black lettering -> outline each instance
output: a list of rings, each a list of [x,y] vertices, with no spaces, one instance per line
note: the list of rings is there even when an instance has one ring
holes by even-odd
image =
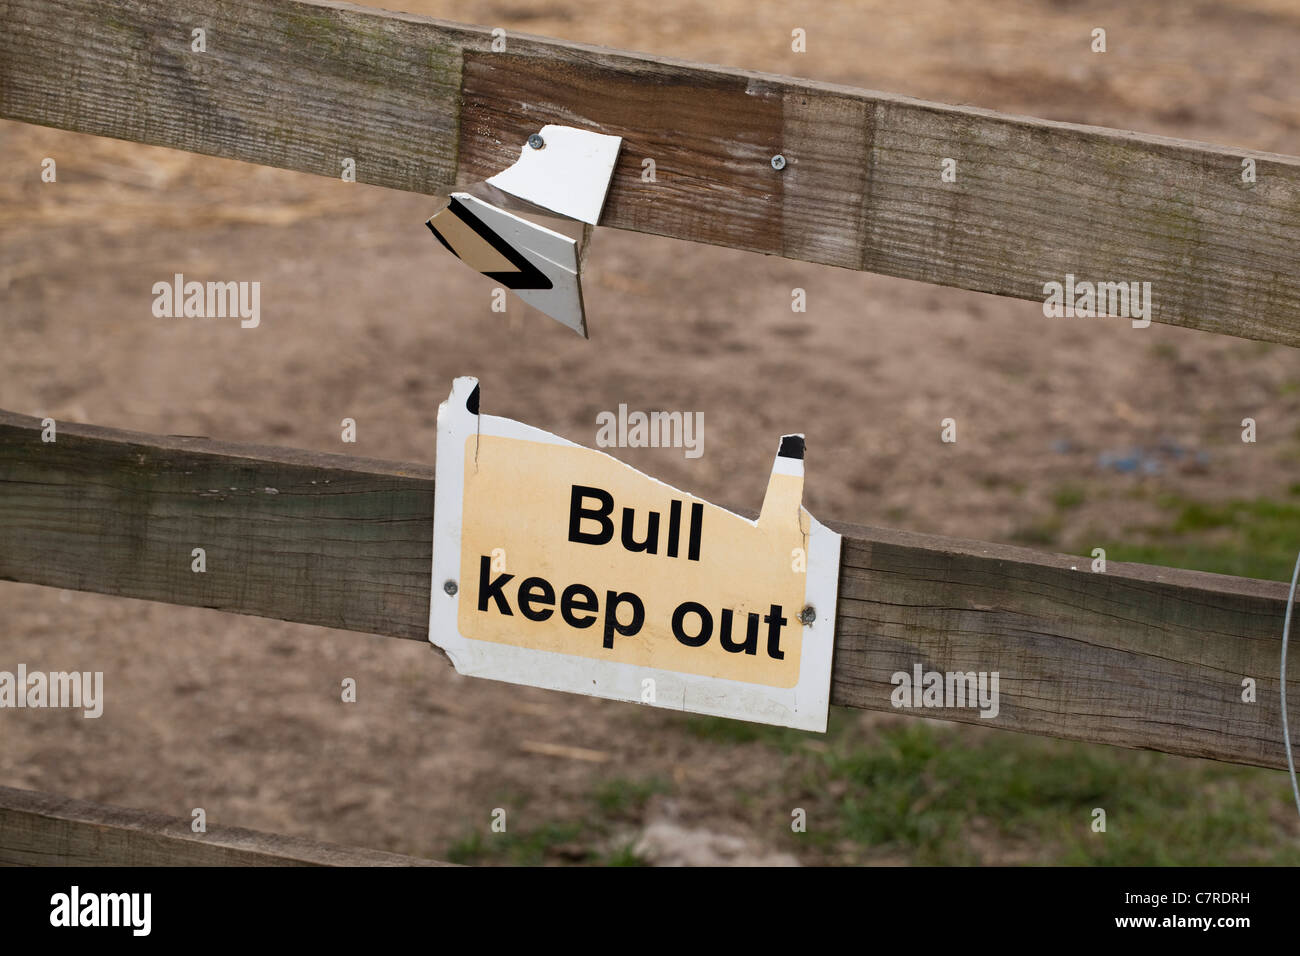
[[[711,615],[707,608],[696,602],[687,601],[678,606],[672,617],[672,630],[675,638],[681,643],[690,647],[699,647],[707,643],[712,634],[713,624]],[[685,615],[689,613],[695,613],[701,621],[699,633],[693,637],[686,634],[683,626]]]
[[[546,605],[554,604],[555,593],[549,582],[539,577],[529,577],[520,584],[517,597],[522,615],[532,621],[545,621],[553,615],[553,609],[549,606],[534,610],[533,603],[537,602]]]
[[[691,505],[691,525],[688,543],[688,560],[700,561],[700,554],[703,512],[703,503],[696,502]]]
[[[624,548],[631,553],[642,552],[656,555],[658,538],[660,514],[651,510],[648,515],[646,539],[640,543],[633,539],[635,512],[630,508],[624,508],[622,517],[621,538]]]
[[[595,622],[598,606],[596,594],[591,588],[581,584],[572,584],[565,589],[562,595],[560,604],[561,614],[565,622],[571,626],[580,629],[589,627]],[[589,617],[580,618],[573,614],[574,610],[592,612]],[[581,604],[576,602],[575,598],[580,596],[584,599]]]
[[[681,518],[681,501],[674,499],[670,504],[667,552],[668,557],[674,558],[678,557],[678,552]]]
[[[568,538],[570,542],[602,545],[611,541],[614,533],[613,523],[610,517],[614,507],[612,495],[602,489],[578,485],[572,485]],[[602,528],[598,533],[589,533],[581,530],[581,522],[585,519],[596,520]],[[583,508],[584,498],[592,498],[600,503],[599,509]]]
[[[752,655],[757,654],[758,640],[759,616],[756,612],[748,614],[746,639],[744,643],[735,643],[731,637],[733,612],[729,609],[723,609],[722,614],[722,622],[720,630],[720,641],[722,648],[731,653],[746,653]]]
[[[613,636],[615,632],[625,636],[632,636],[639,632],[644,622],[645,613],[643,604],[636,594],[629,592],[616,592],[611,590],[607,592],[603,647],[611,650],[613,646]],[[626,625],[620,623],[618,619],[619,605],[625,602],[631,605],[633,612],[632,620]]]
[[[491,560],[489,556],[482,556],[480,566],[480,581],[478,601],[478,610],[487,612],[489,597],[495,601],[498,612],[511,617],[513,613],[505,597],[502,589],[506,583],[513,579],[513,574],[503,573],[489,584],[488,580],[491,570]]]
[[[764,622],[769,625],[767,647],[769,657],[778,660],[783,660],[785,656],[779,645],[781,628],[789,622],[782,614],[782,608],[778,605],[772,605],[768,614],[764,618]]]

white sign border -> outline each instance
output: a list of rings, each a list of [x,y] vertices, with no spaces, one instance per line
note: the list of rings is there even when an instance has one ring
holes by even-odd
[[[446,652],[459,674],[641,704],[643,680],[654,679],[655,706],[820,732],[826,731],[834,644],[841,537],[810,516],[805,602],[816,610],[815,620],[803,626],[799,682],[792,688],[774,687],[466,638],[458,630],[459,599],[468,594],[461,565],[462,514],[466,441],[473,434],[505,437],[572,447],[586,447],[512,419],[473,413],[468,404],[477,402],[478,379],[458,376],[447,401],[439,407],[429,641]],[[444,586],[455,581],[454,590]]]

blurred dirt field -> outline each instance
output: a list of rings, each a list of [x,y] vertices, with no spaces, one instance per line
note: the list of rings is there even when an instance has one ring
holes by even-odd
[[[63,420],[432,463],[437,407],[457,374],[481,378],[484,408],[592,445],[601,409],[702,410],[705,454],[694,461],[671,449],[626,450],[619,457],[666,481],[729,507],[757,509],[780,434],[808,433],[807,505],[818,517],[1081,552],[1169,520],[1161,500],[1285,499],[1300,476],[1300,367],[1295,350],[1168,327],[1043,317],[1040,305],[612,230],[597,230],[587,265],[588,342],[514,300],[507,315],[490,312],[492,283],[446,255],[425,229],[433,198],[13,123],[0,123],[0,408]],[[38,709],[0,713],[0,783],[184,816],[203,806],[210,821],[439,858],[496,861],[487,824],[497,806],[537,845],[512,859],[539,862],[908,862],[917,858],[891,839],[799,841],[789,835],[792,806],[834,807],[838,795],[807,769],[837,741],[870,742],[918,719],[837,712],[835,740],[741,732],[679,714],[461,678],[430,648],[411,642],[25,585],[0,584],[0,669],[105,671],[105,715],[98,720]],[[860,2],[429,2],[404,0],[403,9],[442,18],[1046,117],[1300,155],[1300,2]],[[151,285],[180,271],[188,278],[261,281],[262,324],[153,318]],[[963,819],[961,862],[1055,861],[1053,846],[1003,831],[976,808]],[[1257,805],[1263,844],[1297,835],[1280,776],[1256,770],[1268,793]],[[950,739],[960,747],[1005,733],[963,726]],[[342,418],[357,420],[358,444],[340,444]],[[1105,27],[1109,52],[1090,53],[1089,32]],[[340,703],[342,678],[358,680],[358,703]],[[959,421],[956,445],[939,442],[943,418]],[[792,28],[807,29],[807,54],[790,52]],[[41,183],[40,161],[56,158],[58,183]],[[1258,443],[1240,441],[1242,418],[1258,421]],[[807,290],[807,314],[791,313],[792,288]]]

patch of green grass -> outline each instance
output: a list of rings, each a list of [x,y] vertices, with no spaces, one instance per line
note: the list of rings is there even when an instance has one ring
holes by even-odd
[[[973,864],[987,861],[1083,865],[1300,865],[1300,841],[1286,824],[1293,809],[1285,773],[1104,746],[1060,741],[990,729],[908,720],[878,730],[865,727],[859,713],[834,706],[826,737],[816,736],[817,747],[786,748],[777,736],[757,739],[773,766],[766,787],[753,793],[756,818],[769,812],[772,794],[799,792],[798,805],[808,808],[808,832],[788,835],[790,848],[808,860],[869,861],[883,857],[923,865]],[[639,867],[648,863],[635,852],[635,833],[649,798],[670,788],[664,780],[613,778],[594,787],[580,816],[516,830],[522,814],[511,816],[506,834],[476,830],[454,844],[443,857],[456,863],[526,865],[553,863]],[[1105,810],[1106,832],[1093,832],[1096,808]]]
[[[492,832],[486,827],[473,829],[450,846],[444,857],[450,862],[471,865],[495,864],[533,866],[556,862],[619,866],[647,865],[634,851],[634,841],[615,842],[619,834],[640,823],[650,796],[671,791],[670,784],[657,776],[642,780],[615,778],[598,783],[588,795],[588,808],[575,818],[546,820],[536,825],[519,825],[522,815],[517,812],[506,815],[506,832]],[[501,806],[527,807],[529,801],[526,796],[519,795],[498,801]]]
[[[639,818],[651,796],[668,791],[670,786],[662,778],[654,777],[644,780],[630,780],[623,778],[615,778],[601,782],[595,789],[591,796],[595,805],[604,816],[611,818]]]
[[[486,854],[482,834],[476,831],[467,834],[456,841],[445,851],[445,857],[448,862],[464,865],[472,865],[478,863]]]
[[[1262,499],[1208,503],[1171,497],[1161,500],[1161,506],[1174,514],[1168,525],[1145,529],[1145,540],[1113,541],[1104,545],[1109,560],[1138,562],[1272,580],[1289,580],[1300,546],[1300,503]],[[1288,490],[1293,497],[1300,493],[1300,484]]]
[[[1016,543],[1034,547],[1052,547],[1056,545],[1062,532],[1062,522],[1059,516],[1054,515],[1050,517],[1041,518],[1014,530],[1011,535],[1011,539]]]
[[[630,842],[621,845],[604,858],[603,864],[607,866],[624,867],[641,867],[650,865],[649,861],[635,853],[634,843]]]
[[[1053,497],[1053,504],[1058,511],[1066,511],[1080,506],[1085,501],[1085,492],[1081,487],[1073,485],[1065,485],[1058,489]]]
[[[1300,864],[1300,847],[1277,832],[1266,807],[1271,801],[1286,806],[1290,799],[1289,786],[1282,773],[1181,759],[1161,754],[1047,740],[1011,733],[958,734],[956,729],[911,723],[886,730],[870,745],[837,746],[825,759],[825,775],[848,783],[848,793],[840,803],[835,839],[903,856],[918,864],[969,864],[981,861],[979,834],[995,833],[997,842],[1020,848],[1028,862],[1081,864],[1166,865],[1249,863]],[[1092,832],[1095,807],[1106,812],[1106,832]]]
[[[537,827],[520,831],[509,829],[501,833],[486,833],[476,830],[468,834],[449,848],[446,859],[450,862],[464,864],[503,863],[524,866],[535,866],[546,862],[550,851],[558,845],[578,844],[584,835],[585,825],[576,821],[549,821]]]
[[[684,724],[686,731],[698,739],[721,744],[743,744],[760,742],[788,752],[796,748],[810,736],[807,732],[798,730],[719,717],[690,715],[685,719]]]

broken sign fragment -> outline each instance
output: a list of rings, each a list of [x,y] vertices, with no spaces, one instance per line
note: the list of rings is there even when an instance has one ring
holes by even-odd
[[[587,338],[587,332],[580,280],[581,264],[591,229],[599,220],[621,144],[621,138],[567,127],[547,125],[524,145],[518,162],[468,190],[452,193],[449,205],[428,220],[428,226],[443,246],[476,270],[515,292],[520,298]],[[582,223],[580,238],[571,237],[523,217],[522,212]]]
[[[750,520],[657,481],[606,454],[516,421],[480,414],[478,381],[459,377],[439,411],[430,638],[465,675],[823,732],[827,722],[841,540],[802,507],[804,441],[797,434],[782,438],[758,519]]]
[[[602,210],[621,144],[621,138],[555,125],[547,125],[539,132],[540,146],[525,145],[517,162],[502,172],[488,178],[486,182],[519,198],[565,217],[596,226]]]
[[[429,226],[442,244],[477,271],[511,289],[523,300],[586,336],[585,321],[579,277],[578,247],[574,239],[530,222],[468,194],[453,194],[449,206],[429,220]]]

